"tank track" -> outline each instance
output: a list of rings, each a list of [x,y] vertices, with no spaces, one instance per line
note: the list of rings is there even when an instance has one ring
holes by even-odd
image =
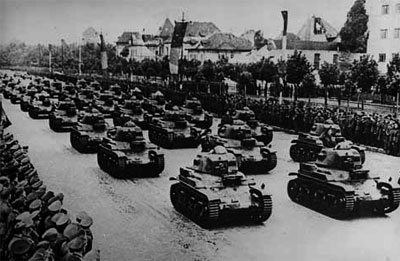
[[[259,222],[263,222],[267,220],[270,217],[272,213],[272,199],[270,195],[262,195],[262,209],[260,213],[256,218],[254,221]]]
[[[346,192],[340,189],[331,188],[327,186],[323,186],[302,180],[298,179],[289,180],[287,191],[290,199],[299,204],[331,217],[339,219],[345,219],[350,217],[354,210],[355,204],[355,200],[353,192]]]
[[[389,207],[384,209],[384,214],[386,214],[392,212],[398,208],[400,204],[400,188],[396,188],[398,189],[393,189],[392,192],[391,199],[391,203]]]
[[[218,223],[220,216],[219,200],[215,200],[209,201],[206,196],[198,192],[194,192],[190,189],[184,186],[179,183],[174,183],[176,184],[171,185],[170,192],[170,197],[172,204],[176,210],[200,225],[200,226],[208,228],[212,227]]]

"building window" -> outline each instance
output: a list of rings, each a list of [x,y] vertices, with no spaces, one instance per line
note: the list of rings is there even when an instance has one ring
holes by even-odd
[[[386,29],[381,29],[380,32],[381,39],[387,39],[388,30]]]
[[[320,65],[320,55],[319,53],[315,53],[314,56],[314,68],[318,70]]]
[[[396,6],[396,13],[399,14],[400,14],[400,3],[397,3]]]
[[[384,53],[380,53],[379,56],[379,62],[385,62],[386,60],[386,54]]]
[[[394,31],[394,37],[395,39],[399,39],[400,37],[400,28],[395,28]]]
[[[389,12],[389,5],[382,5],[382,15],[387,15]]]
[[[399,58],[399,53],[392,53],[392,60],[395,60],[393,59]]]
[[[338,64],[338,60],[339,56],[338,54],[334,54],[333,57],[333,62],[334,64]]]
[[[230,57],[231,55],[231,59],[234,58],[234,53],[231,53]]]

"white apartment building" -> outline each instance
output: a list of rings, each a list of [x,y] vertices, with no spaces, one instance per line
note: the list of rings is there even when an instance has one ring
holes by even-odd
[[[369,27],[369,36],[367,46],[367,53],[371,55],[378,63],[379,70],[383,73],[386,73],[387,69],[387,64],[391,61],[394,56],[398,56],[400,52],[400,0],[367,0],[366,10],[369,16],[368,29]]]

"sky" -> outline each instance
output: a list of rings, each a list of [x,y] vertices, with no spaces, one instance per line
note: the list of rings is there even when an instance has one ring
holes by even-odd
[[[281,14],[281,10],[288,10],[289,16],[288,31],[297,33],[307,18],[313,15],[322,17],[339,30],[346,20],[346,16],[355,0],[216,0],[0,0],[0,43],[6,43],[17,40],[30,44],[38,44],[59,43],[62,38],[68,43],[79,42],[85,29],[92,27],[103,33],[107,42],[114,43],[123,31],[136,31],[155,34],[167,17],[172,21],[181,19],[183,11],[188,21],[197,21],[212,22],[222,31],[239,35],[250,29],[263,30],[265,38],[276,37],[281,32],[283,25]]]

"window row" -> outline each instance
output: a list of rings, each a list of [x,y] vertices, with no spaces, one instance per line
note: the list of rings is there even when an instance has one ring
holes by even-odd
[[[387,4],[383,4],[385,5],[382,5],[381,11],[382,15],[388,15],[390,12],[390,6]],[[395,12],[396,14],[400,14],[400,3],[398,3],[393,7],[395,8]]]
[[[380,38],[383,39],[387,39],[388,37],[389,32],[388,29],[381,29],[380,32]],[[396,28],[395,27],[394,32],[393,38],[398,39],[400,39],[400,28]]]
[[[378,62],[386,62],[387,59],[386,54],[387,53],[380,53],[378,58]],[[399,57],[399,53],[392,53],[392,59],[397,58],[395,57]]]

